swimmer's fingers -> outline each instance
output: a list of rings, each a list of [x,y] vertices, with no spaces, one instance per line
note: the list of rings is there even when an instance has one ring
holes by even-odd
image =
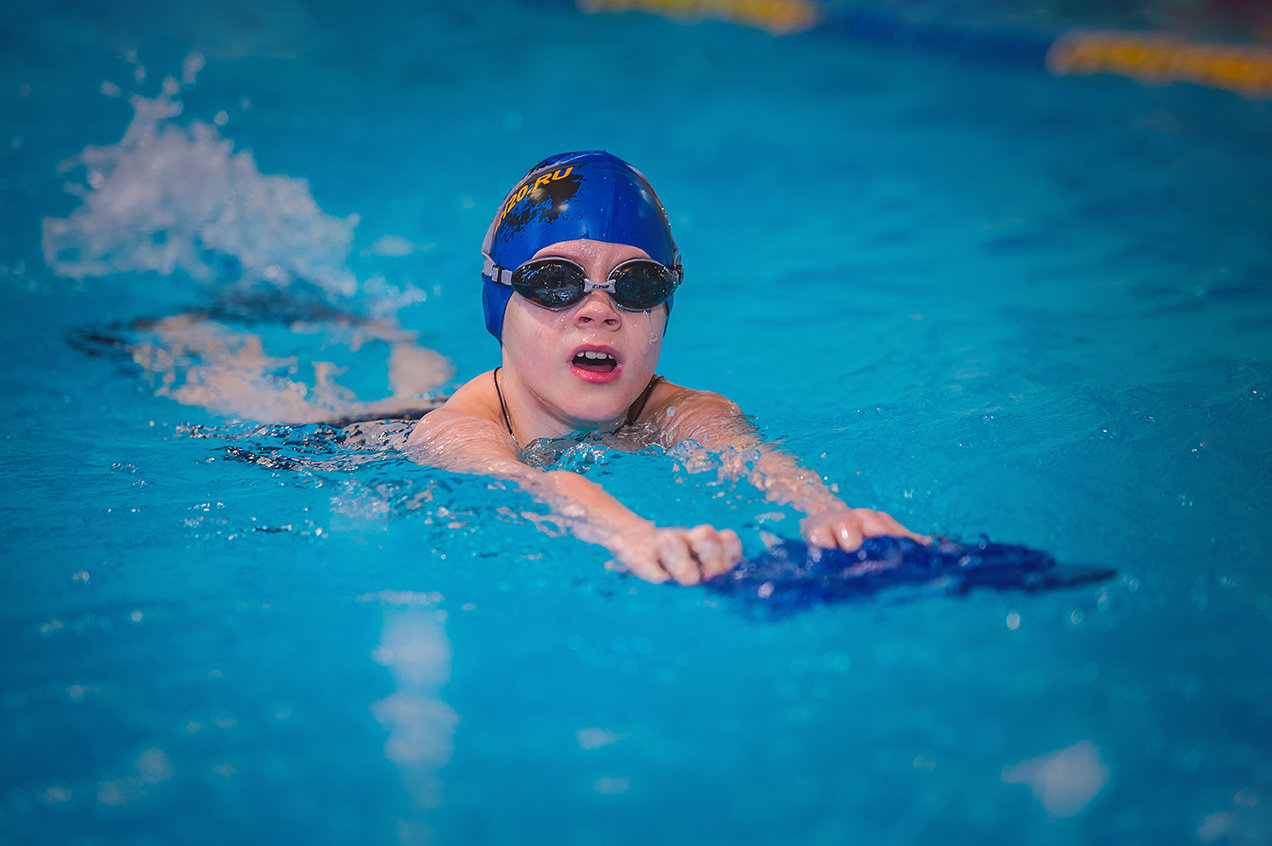
[[[846,509],[841,511],[827,512],[811,515],[801,523],[802,534],[809,543],[820,547],[850,551],[857,549],[866,537],[888,536],[908,538],[923,544],[930,544],[931,540],[908,530],[888,514],[870,509]]]
[[[735,532],[729,530],[719,531],[709,525],[704,524],[687,531],[686,538],[689,542],[691,555],[696,557],[699,563],[701,580],[705,581],[730,569],[741,559],[741,544]]]
[[[837,535],[837,540],[841,540],[840,547],[846,551],[856,550],[865,538],[892,535],[896,532],[904,531],[896,521],[887,514],[867,509],[853,509],[851,515],[855,524],[851,533],[842,531]],[[842,542],[842,538],[850,538],[851,542],[850,546]]]
[[[849,552],[859,546],[863,538],[857,524],[857,519],[853,511],[846,509],[827,512],[821,512],[810,515],[802,520],[800,525],[801,533],[807,542],[815,546],[830,549],[839,548]]]
[[[830,532],[834,546],[845,551],[852,551],[858,548],[867,535],[863,526],[863,521],[854,514],[852,517],[839,520],[832,524]]]
[[[617,569],[628,572],[648,582],[662,583],[674,578],[660,561],[659,532],[651,526],[642,526],[614,536],[606,545],[615,555]]]
[[[814,521],[810,518],[805,518],[801,523],[801,533],[809,544],[823,548],[835,548],[837,544],[830,526],[822,522]]]
[[[629,573],[645,581],[657,584],[671,580],[671,575],[659,562],[656,554],[644,555],[635,555],[628,553],[615,555],[615,561],[608,563],[606,568]]]
[[[872,512],[880,518],[886,529],[882,534],[895,537],[904,537],[924,545],[929,545],[933,542],[930,537],[921,535],[911,531],[901,524],[894,518],[883,512]]]
[[[684,585],[695,585],[729,570],[741,560],[742,552],[741,542],[735,532],[729,530],[719,531],[707,524],[690,529],[679,527],[654,529],[621,536],[608,546],[614,551],[621,568],[646,581],[660,583],[672,580]]]
[[[742,561],[743,554],[742,543],[734,530],[725,530],[720,533],[723,543],[725,551],[725,556],[728,563],[722,572],[732,568]]]
[[[663,529],[658,531],[656,545],[657,559],[660,566],[674,579],[680,584],[689,585],[698,584],[702,578],[701,563],[688,541],[687,534],[683,529],[671,530]]]

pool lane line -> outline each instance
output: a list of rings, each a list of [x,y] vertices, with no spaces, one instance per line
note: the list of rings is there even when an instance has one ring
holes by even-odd
[[[577,8],[587,13],[636,11],[652,13],[663,17],[684,21],[708,19],[730,22],[759,28],[776,35],[789,34],[806,31],[817,25],[823,18],[822,9],[810,0],[576,0]]]
[[[1109,73],[1129,77],[1146,84],[1185,82],[1232,91],[1253,99],[1272,97],[1272,48],[1262,46],[1215,43],[1195,43],[1162,35],[1104,31],[1067,33],[1057,39],[1046,55],[1046,67],[1054,75]]]
[[[577,0],[577,7],[586,12],[643,11],[678,20],[714,19],[760,28],[778,36],[816,30],[883,45],[1040,68],[1056,76],[1108,74],[1131,78],[1143,84],[1155,85],[1182,82],[1231,91],[1253,99],[1272,98],[1272,45],[1196,42],[1159,33],[1104,30],[1074,30],[1057,36],[1043,33],[961,27],[907,21],[896,15],[866,9],[827,9],[809,0]]]

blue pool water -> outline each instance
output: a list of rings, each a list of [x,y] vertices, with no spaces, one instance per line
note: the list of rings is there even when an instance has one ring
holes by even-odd
[[[582,13],[565,4],[503,0],[482,4],[215,3],[197,13],[142,0],[102,7],[17,0],[0,11],[0,271],[4,475],[0,614],[0,842],[7,843],[1121,843],[1266,843],[1272,836],[1272,535],[1269,531],[1272,359],[1272,103],[1188,85],[1148,87],[1115,77],[1053,78],[1040,69],[853,41],[824,30],[780,38],[740,26]],[[315,421],[439,396],[498,360],[480,324],[478,244],[503,191],[532,163],[553,150],[609,148],[643,169],[667,203],[687,268],[659,370],[674,381],[724,392],[857,504],[887,510],[918,531],[1013,542],[1117,570],[1112,579],[1061,590],[881,598],[768,619],[712,591],[653,586],[608,571],[600,550],[535,529],[541,506],[501,486],[417,467],[391,447],[402,429],[366,427],[361,443]],[[795,517],[669,456],[603,453],[565,457],[651,519],[735,528],[754,555],[767,535],[795,535]],[[1030,32],[1073,22],[1034,11]]]

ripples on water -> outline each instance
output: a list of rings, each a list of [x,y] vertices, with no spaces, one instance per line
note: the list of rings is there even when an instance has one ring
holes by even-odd
[[[183,114],[200,59],[165,84],[116,54],[149,12],[123,24],[44,3],[34,48],[19,25],[0,35],[11,56],[5,112],[43,123],[11,131],[2,245],[19,243],[0,271],[29,325],[4,377],[22,388],[9,429],[0,783],[0,834],[22,842],[263,840],[428,842],[508,842],[567,827],[577,842],[976,842],[1266,842],[1268,619],[1266,434],[1269,430],[1264,165],[1266,105],[1195,90],[1097,79],[1059,82],[849,48],[820,34],[785,43],[715,25],[685,28],[642,15],[601,20],[535,4],[347,17],[339,6],[286,4],[252,16],[213,7],[177,27],[224,47],[203,120]],[[672,326],[680,367],[732,395],[861,504],[904,507],[955,536],[985,531],[1117,567],[1117,577],[1086,588],[883,605],[875,600],[757,620],[720,612],[755,605],[767,577],[746,597],[647,585],[604,572],[598,551],[542,532],[543,510],[514,488],[419,467],[398,451],[414,414],[447,389],[452,372],[430,343],[475,373],[494,348],[451,302],[472,300],[482,192],[496,194],[524,147],[617,131],[633,153],[660,163],[695,272]],[[758,557],[769,535],[795,535],[794,517],[675,454],[632,454],[585,442],[543,457],[591,476],[661,523],[712,522],[741,529]],[[573,98],[509,83],[508,62],[470,60],[493,47],[528,64],[519,81],[559,72],[559,56],[631,75],[575,74]],[[143,89],[123,138],[114,122],[69,139],[99,94],[122,96],[121,75]],[[452,299],[385,275],[470,228],[472,241],[416,272],[454,286]],[[609,109],[655,95],[679,130]],[[445,340],[422,339],[388,318],[406,305]],[[382,213],[399,230],[379,230],[322,206]]]

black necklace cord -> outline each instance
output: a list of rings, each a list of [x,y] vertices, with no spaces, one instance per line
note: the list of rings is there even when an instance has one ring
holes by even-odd
[[[638,398],[629,408],[624,425],[632,425],[637,419],[643,411],[645,406],[657,383],[662,380],[662,376],[654,375]]]
[[[500,389],[498,373],[501,368],[496,368],[493,372],[494,385],[500,405],[503,419],[509,434],[518,448],[521,446],[513,430],[504,398]]]
[[[628,410],[624,425],[632,425],[644,409],[649,397],[657,383],[663,379],[659,375],[654,375],[637,399]],[[498,374],[501,367],[497,367],[492,373],[495,389],[499,402],[503,419],[508,432],[517,447],[522,447],[513,430],[506,404],[500,388]]]

